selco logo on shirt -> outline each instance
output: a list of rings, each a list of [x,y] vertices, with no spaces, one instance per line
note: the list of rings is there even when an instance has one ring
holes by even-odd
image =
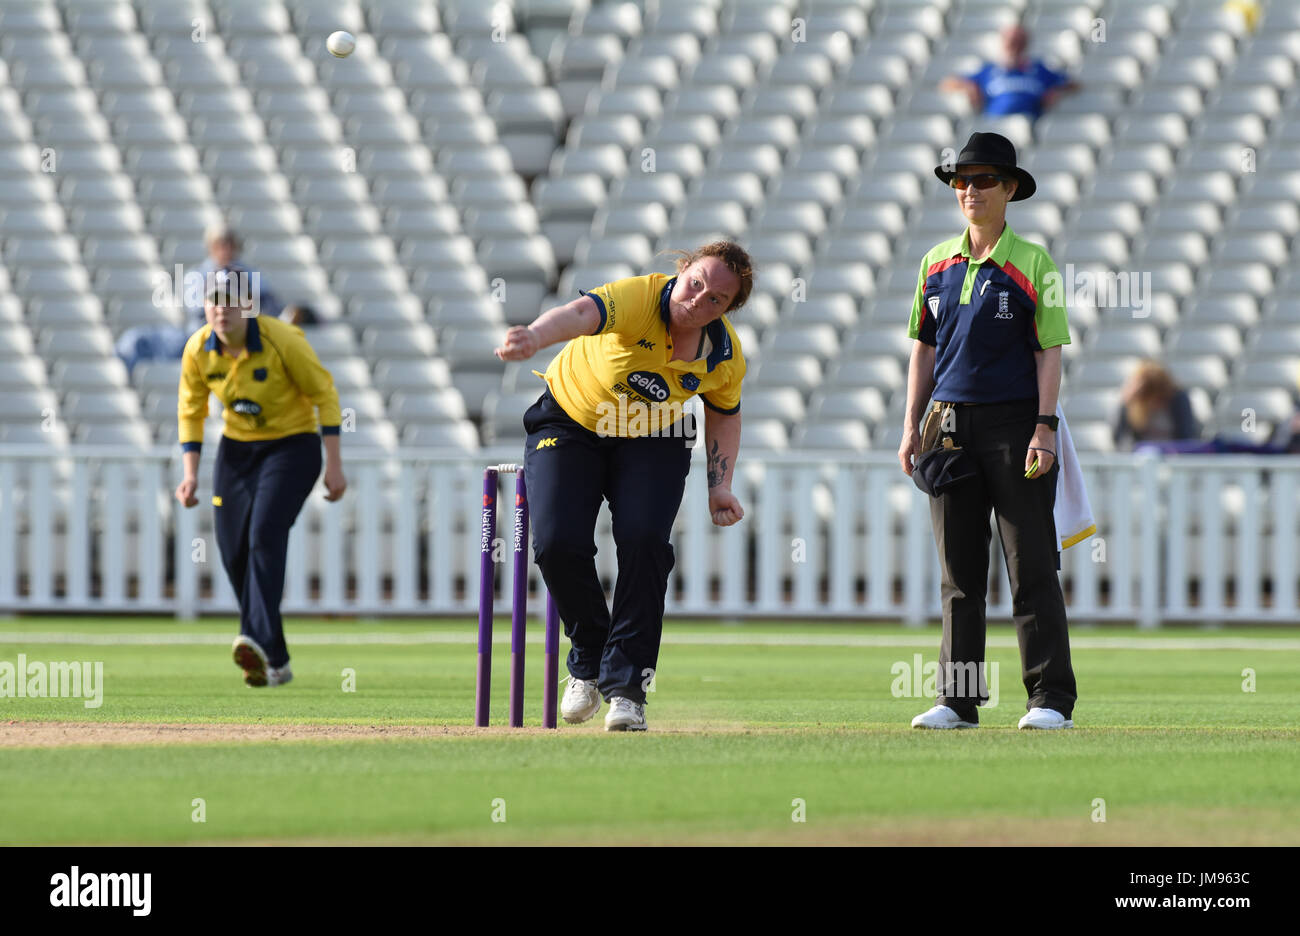
[[[646,371],[638,371],[629,375],[627,381],[634,391],[647,398],[652,402],[663,403],[667,401],[671,395],[671,391],[664,380],[658,374]]]

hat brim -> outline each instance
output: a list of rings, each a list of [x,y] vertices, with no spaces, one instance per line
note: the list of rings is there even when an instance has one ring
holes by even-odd
[[[991,163],[983,163],[968,162],[958,163],[954,169],[945,169],[942,165],[936,166],[934,171],[937,178],[948,186],[957,169],[964,165],[991,165],[1000,172],[1013,178],[1017,183],[1017,190],[1009,201],[1021,201],[1030,197],[1036,192],[1036,183],[1031,174],[1022,168]]]

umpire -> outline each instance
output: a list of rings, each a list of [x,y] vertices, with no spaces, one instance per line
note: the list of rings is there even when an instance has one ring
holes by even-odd
[[[534,521],[534,555],[573,646],[568,661],[571,678],[560,707],[566,721],[579,724],[597,714],[603,696],[611,705],[604,722],[607,731],[646,731],[644,704],[659,654],[666,589],[675,558],[670,535],[684,492],[694,438],[693,416],[683,412],[683,404],[697,394],[704,403],[710,515],[714,525],[728,526],[741,520],[744,511],[730,488],[740,443],[740,400],[745,364],[738,338],[724,314],[742,306],[752,290],[752,264],[744,249],[722,240],[679,255],[675,277],[657,273],[614,281],[541,315],[531,326],[511,328],[496,355],[503,360],[524,360],[552,343],[568,342],[545,372],[548,388],[524,416],[529,504]],[[595,567],[594,529],[602,500],[609,501],[619,567],[611,610]]]
[[[223,404],[224,431],[216,458],[212,500],[221,559],[239,602],[241,631],[232,648],[248,687],[281,686],[292,679],[280,612],[290,529],[322,470],[322,438],[326,452],[324,481],[330,501],[338,501],[346,490],[339,445],[340,409],[334,382],[299,328],[272,317],[254,315],[246,272],[224,269],[206,277],[205,324],[187,342],[182,359],[178,406],[179,438],[183,452],[184,478],[174,495],[187,509],[196,505],[197,474],[209,393],[215,394]]]
[[[1031,197],[1036,188],[1032,175],[1017,166],[1013,143],[994,133],[973,133],[953,166],[936,166],[935,176],[953,188],[967,227],[962,235],[932,247],[921,263],[909,329],[914,342],[909,367],[904,434],[898,455],[904,473],[914,474],[913,458],[948,445],[960,450],[936,492],[933,475],[917,462],[918,486],[932,494],[931,515],[942,571],[943,628],[937,705],[912,720],[913,728],[977,728],[977,707],[989,697],[982,675],[985,646],[986,586],[989,572],[990,510],[994,512],[1006,560],[1028,703],[1020,728],[1069,729],[1077,694],[1071,662],[1063,597],[1057,574],[1058,547],[1053,514],[1056,484],[1056,411],[1061,372],[1061,346],[1069,341],[1062,286],[1056,266],[1044,248],[1019,238],[1006,222],[1006,204]],[[922,427],[922,415],[932,395],[933,401]],[[926,469],[940,462],[926,457]]]

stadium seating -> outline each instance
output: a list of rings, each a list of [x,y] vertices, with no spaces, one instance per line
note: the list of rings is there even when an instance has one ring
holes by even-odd
[[[519,415],[540,387],[529,368],[504,368],[490,353],[505,328],[613,277],[671,268],[663,252],[725,234],[748,245],[760,269],[752,304],[735,315],[750,363],[745,445],[858,451],[895,446],[909,344],[905,333],[920,254],[961,227],[950,196],[931,176],[937,153],[978,127],[1012,136],[1040,184],[1036,198],[1008,212],[1015,229],[1049,247],[1062,270],[1152,273],[1145,317],[1083,298],[1073,304],[1064,394],[1080,446],[1106,449],[1117,389],[1140,356],[1161,358],[1222,427],[1246,398],[1273,424],[1296,387],[1300,316],[1288,255],[1300,232],[1300,100],[1291,91],[1300,57],[1300,15],[1293,4],[1272,0],[1255,30],[1212,0],[935,0],[699,0],[652,3],[562,0],[324,3],[313,0],[112,0],[98,4],[37,0],[0,9],[0,355],[0,438],[53,444],[174,442],[176,365],[145,361],[128,376],[113,347],[128,327],[185,323],[169,292],[174,264],[200,264],[204,225],[225,217],[246,237],[246,255],[284,302],[311,304],[325,319],[308,333],[359,418],[355,443],[455,448],[520,439]],[[1018,17],[1033,33],[1034,51],[1067,66],[1083,88],[1039,121],[979,118],[937,81],[996,52],[995,30]],[[338,61],[323,51],[324,36],[344,27],[360,36],[356,54]]]

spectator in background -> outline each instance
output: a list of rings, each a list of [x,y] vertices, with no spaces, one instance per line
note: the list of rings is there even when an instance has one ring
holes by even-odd
[[[292,305],[284,308],[278,317],[282,320],[299,327],[313,326],[319,323],[319,317],[311,306],[305,305]]]
[[[197,271],[203,275],[206,292],[211,275],[220,269],[254,272],[239,260],[242,249],[242,240],[234,229],[226,223],[219,223],[210,226],[205,232],[204,241],[209,255]],[[259,273],[259,298],[258,313],[277,317],[281,314],[282,305]],[[197,303],[187,303],[188,329],[186,338],[196,330],[207,324],[201,297],[197,297]]]
[[[1029,58],[1026,53],[1029,37],[1023,26],[1015,25],[1004,29],[1001,34],[1003,48],[1001,63],[987,63],[976,72],[967,76],[950,76],[941,82],[940,91],[966,92],[975,110],[991,116],[1022,114],[1035,120],[1054,105],[1061,95],[1078,90],[1078,85],[1067,76],[1048,67],[1040,60]]]
[[[118,338],[115,350],[131,373],[138,362],[149,360],[179,360],[192,333],[207,324],[202,296],[186,296],[186,322],[180,327],[168,325],[131,327]],[[202,292],[206,293],[214,275],[220,270],[252,273],[237,261],[243,244],[235,230],[224,223],[210,226],[205,233],[205,244],[209,255],[199,269],[204,285]],[[278,318],[281,314],[281,304],[259,275],[259,299],[258,312]],[[314,324],[316,318],[311,308],[299,307],[307,317],[292,324]],[[190,291],[184,281],[180,286],[187,295]],[[194,303],[189,302],[190,297],[196,299]]]
[[[170,325],[151,326],[146,325],[130,327],[117,338],[115,352],[125,365],[129,375],[138,362],[153,360],[180,360],[189,334],[186,329]]]
[[[1193,412],[1188,394],[1178,386],[1169,372],[1158,361],[1148,360],[1141,363],[1124,384],[1115,429],[1116,447],[1122,449],[1130,449],[1138,443],[1146,442],[1195,440],[1200,437],[1201,427]]]

